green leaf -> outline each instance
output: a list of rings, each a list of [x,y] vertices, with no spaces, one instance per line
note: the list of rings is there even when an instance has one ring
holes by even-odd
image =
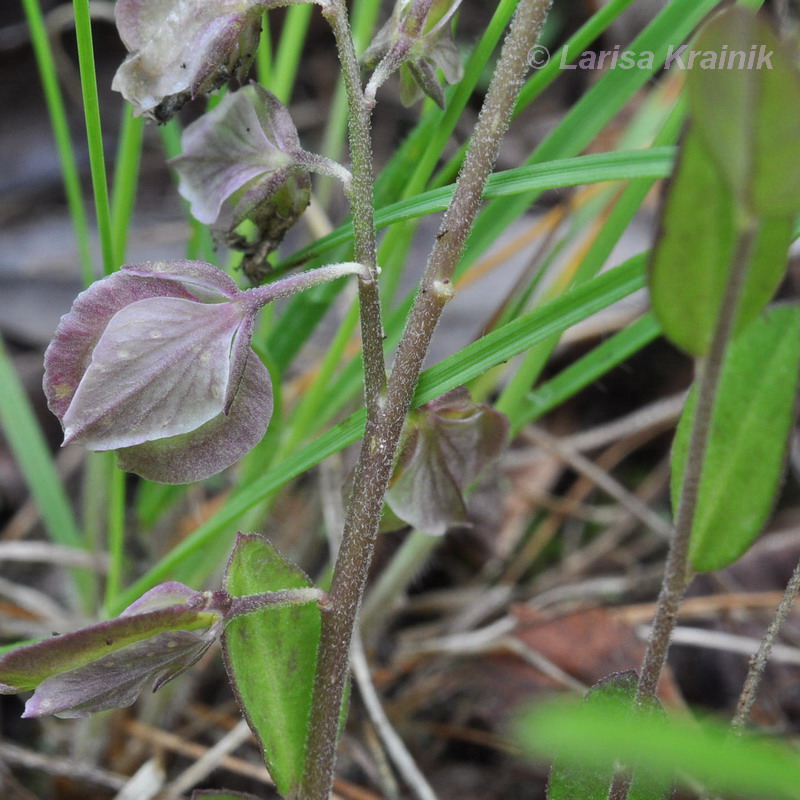
[[[235,619],[227,626],[222,640],[225,663],[241,708],[251,728],[261,744],[270,773],[281,793],[286,795],[298,784],[303,773],[307,728],[310,712],[320,630],[320,613],[315,603],[306,605],[266,610]],[[310,587],[312,583],[303,572],[274,549],[265,538],[254,534],[239,534],[226,571],[226,589],[231,596],[237,597],[284,589]]]
[[[654,714],[643,714],[631,719],[630,710],[612,702],[602,702],[578,705],[573,701],[562,701],[541,706],[523,717],[518,726],[518,739],[528,752],[540,758],[557,754],[567,762],[580,766],[603,760],[619,759],[625,763],[634,763],[656,775],[668,778],[675,774],[677,780],[686,781],[687,777],[700,781],[712,796],[718,793],[755,800],[798,800],[800,796],[800,762],[796,749],[761,739],[734,735],[721,725],[685,717],[673,719]],[[692,796],[697,796],[696,785],[692,785]]]
[[[653,309],[666,336],[681,348],[695,354],[705,353],[710,346],[735,247],[735,231],[733,202],[698,137],[690,129],[684,140],[675,175],[671,183],[662,213],[660,234],[652,253],[649,269],[649,280]]]
[[[692,115],[699,134],[726,183],[744,209],[757,216],[785,216],[800,211],[800,73],[795,64],[796,54],[781,43],[769,25],[750,11],[734,7],[715,15],[700,31],[690,49],[705,53],[687,74],[687,88]],[[715,68],[703,67],[706,57],[712,65],[712,56],[717,56]],[[744,53],[743,68],[738,67],[736,53]]]
[[[760,532],[772,508],[782,471],[788,436],[793,419],[800,361],[800,308],[786,306],[777,308],[751,323],[731,344],[725,359],[716,399],[692,532],[689,556],[692,567],[700,572],[719,569],[737,560],[747,549]],[[696,394],[694,390],[689,397],[677,430],[672,455],[672,494],[674,508],[678,505],[696,404]]]
[[[558,750],[551,769],[546,800],[606,800],[611,782],[615,774],[616,758],[600,757],[576,765],[574,757]],[[633,715],[633,701],[636,693],[637,677],[634,670],[613,675],[603,680],[590,690],[580,708],[575,710],[575,718],[579,720],[588,709],[590,714],[598,708],[613,707],[630,720]],[[654,778],[642,770],[636,770],[627,800],[669,800],[672,796],[672,779],[668,776]]]
[[[675,176],[672,180],[662,214],[660,235],[653,251],[649,269],[649,280],[654,311],[665,333],[672,342],[692,354],[701,355],[709,350],[716,326],[737,243],[737,211],[732,197],[695,129],[690,128],[684,139]],[[737,317],[737,329],[741,329],[761,311],[775,291],[785,271],[788,249],[792,235],[792,220],[788,216],[762,220],[750,259]]]

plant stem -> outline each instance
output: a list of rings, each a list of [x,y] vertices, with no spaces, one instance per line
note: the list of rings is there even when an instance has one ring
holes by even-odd
[[[267,608],[285,607],[293,605],[302,605],[314,602],[318,603],[323,609],[328,603],[328,594],[315,586],[306,588],[289,589],[230,598],[230,603],[225,614],[227,620],[263,610]]]
[[[740,732],[747,722],[753,705],[755,701],[757,689],[768,662],[773,644],[781,628],[788,617],[793,603],[800,590],[800,562],[797,563],[780,603],[756,654],[751,659],[748,671],[731,725],[734,730]]]
[[[667,657],[670,638],[677,620],[678,609],[689,581],[688,553],[692,529],[697,506],[705,454],[709,438],[715,398],[723,366],[726,348],[734,329],[739,301],[746,275],[756,230],[754,224],[748,221],[741,232],[730,276],[722,302],[718,322],[708,354],[698,365],[699,379],[697,402],[678,509],[674,535],[671,544],[653,626],[642,668],[636,695],[636,704],[640,706],[656,696],[658,682]]]
[[[305,800],[327,800],[332,783],[338,726],[345,682],[348,674],[350,644],[370,564],[385,492],[392,470],[394,454],[430,342],[444,306],[453,293],[450,279],[461,257],[468,233],[477,214],[484,185],[493,167],[527,67],[527,54],[537,39],[550,6],[550,0],[521,0],[505,41],[451,203],[441,227],[397,353],[387,389],[385,404],[375,415],[368,406],[368,417],[330,592],[331,610],[324,614],[306,757],[306,768],[300,795]],[[354,96],[354,74],[347,78],[348,58],[342,53],[351,111],[351,147],[360,134],[352,119],[353,104],[365,113],[360,83]],[[368,345],[380,349],[382,341],[366,341],[374,329],[364,329],[365,371],[368,367]],[[353,154],[354,193],[362,178],[362,169]],[[337,2],[338,11],[331,15],[332,24],[344,25],[343,6]],[[360,263],[367,263],[357,247],[355,256]],[[354,223],[358,225],[358,208],[354,207]]]
[[[373,175],[370,122],[370,110],[365,100],[361,83],[360,70],[351,33],[344,0],[331,0],[322,10],[333,31],[340,59],[347,97],[352,180],[348,194],[352,212],[355,248],[355,260],[369,269],[367,275],[359,279],[359,292],[366,401],[368,417],[375,421],[380,414],[381,400],[387,384],[382,342],[384,335],[377,281],[378,274],[376,237],[374,220],[373,197],[374,179]]]
[[[329,265],[299,273],[282,279],[270,284],[254,287],[243,292],[241,296],[243,301],[255,311],[278,299],[345,276],[355,274],[362,275],[365,271],[362,264],[354,262],[345,262],[339,264]]]

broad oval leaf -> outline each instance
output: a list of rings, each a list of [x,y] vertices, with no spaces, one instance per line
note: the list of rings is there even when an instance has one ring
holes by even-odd
[[[710,348],[736,249],[736,210],[732,198],[695,130],[691,128],[685,136],[675,175],[670,185],[662,213],[661,228],[649,265],[649,280],[653,309],[665,333],[674,344],[695,355],[703,355]],[[788,217],[765,218],[760,222],[750,257],[737,315],[737,331],[749,323],[763,308],[773,295],[785,271],[789,244],[792,239],[792,220]]]
[[[690,48],[704,55],[688,72],[687,86],[692,118],[708,152],[726,183],[744,209],[756,216],[785,216],[800,211],[800,77],[794,52],[780,42],[768,24],[752,12],[740,7],[732,7],[716,15],[701,29]]]
[[[226,667],[243,713],[262,747],[269,770],[279,790],[287,796],[302,778],[321,623],[318,605],[312,604],[265,610],[232,620],[226,628],[222,641]],[[311,586],[311,582],[303,572],[274,549],[266,539],[258,535],[239,533],[226,572],[226,590],[233,597]]]
[[[675,174],[670,184],[662,213],[659,236],[651,255],[649,270],[649,282],[654,313],[668,338],[684,350],[697,354],[706,352],[710,344],[735,247],[734,205],[697,135],[690,128],[684,138]]]
[[[786,306],[776,308],[754,321],[732,341],[726,356],[717,394],[692,531],[689,554],[690,563],[695,570],[708,571],[720,569],[736,561],[749,547],[759,534],[773,506],[783,467],[794,410],[800,367],[800,309]],[[672,455],[672,495],[674,509],[678,506],[697,396],[694,390],[689,397],[677,430]]]

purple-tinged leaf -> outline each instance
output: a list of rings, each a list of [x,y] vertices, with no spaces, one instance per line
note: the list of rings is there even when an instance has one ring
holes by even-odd
[[[177,282],[199,301],[206,302],[219,302],[236,297],[240,291],[234,281],[225,273],[218,268],[204,262],[189,260],[178,260],[176,261],[150,262],[142,264],[125,265],[121,268],[123,274],[136,275],[143,277],[157,277],[164,280]]]
[[[451,525],[467,522],[464,493],[490,463],[497,459],[508,442],[508,418],[486,405],[473,403],[463,386],[425,405],[411,415],[404,434],[386,502],[396,516],[423,532],[441,536]]]
[[[16,693],[37,688],[26,708],[25,716],[40,716],[53,713],[63,716],[84,716],[90,712],[129,705],[147,683],[151,683],[158,687],[193,664],[221,633],[224,616],[228,603],[225,593],[198,593],[179,583],[171,582],[154,588],[126,609],[118,618],[12,650],[0,657],[0,693]]]
[[[122,650],[108,654],[85,665],[53,676],[42,682],[26,705],[23,717],[27,718],[53,715],[63,718],[78,718],[109,709],[127,707],[133,704],[144,689],[151,685],[156,690],[194,665],[208,649],[221,631],[221,622],[201,634],[185,631],[174,631],[162,633],[130,645]]]
[[[239,81],[245,78],[254,57],[260,31],[262,12],[270,7],[288,4],[256,0],[118,0],[115,9],[118,30],[123,42],[131,53],[118,70],[111,85],[132,104],[137,115],[144,114],[161,122],[166,121],[190,98],[213,91],[234,75]]]
[[[179,283],[141,275],[134,280],[123,272],[119,272],[95,283],[77,297],[70,312],[62,317],[53,339],[44,356],[45,375],[44,388],[50,410],[61,420],[70,404],[88,366],[93,351],[111,318],[124,307],[140,300],[159,297],[193,298]]]
[[[177,298],[150,298],[126,306],[111,319],[93,352],[91,361],[63,419],[66,442],[80,441],[93,450],[117,449],[191,432],[222,412],[228,391],[233,337],[243,321],[243,310],[233,303],[205,304]]]
[[[362,270],[359,264],[348,262],[305,272],[256,289],[241,292],[227,275],[210,265],[195,260],[131,265],[91,286],[77,298],[71,311],[63,317],[45,354],[44,390],[50,407],[65,427],[65,443],[78,440],[95,450],[118,450],[120,466],[151,480],[178,483],[203,480],[232,465],[256,445],[267,430],[273,406],[270,376],[251,346],[255,315],[266,304],[280,297]]]
[[[270,196],[287,179],[293,163],[293,152],[300,150],[299,138],[287,111],[274,96],[258,85],[252,84],[229,94],[212,110],[187,127],[182,138],[182,154],[171,162],[180,175],[179,192],[190,203],[193,216],[208,226],[215,223],[226,200],[255,179],[271,187]]]
[[[179,191],[191,204],[191,212],[199,221],[212,226],[215,236],[227,245],[246,254],[242,268],[254,283],[259,282],[259,269],[269,253],[279,245],[287,231],[305,211],[310,200],[309,169],[320,170],[348,179],[350,174],[337,164],[302,150],[297,133],[288,112],[276,97],[257,84],[251,84],[225,97],[215,108],[187,127],[182,137],[182,154],[171,161],[180,176]],[[254,224],[256,232],[249,240],[235,230],[246,219]]]
[[[191,433],[148,442],[118,451],[118,464],[121,469],[132,472],[153,481],[176,484],[204,480],[237,462],[260,442],[268,426],[273,407],[271,382],[267,371],[256,355],[251,352],[228,414],[221,413]]]

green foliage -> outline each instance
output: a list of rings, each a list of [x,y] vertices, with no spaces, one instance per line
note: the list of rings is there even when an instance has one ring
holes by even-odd
[[[3,344],[0,339],[0,380],[4,389],[0,393],[0,423],[16,460],[21,469],[41,514],[48,534],[54,542],[77,548],[86,548],[82,532],[75,519],[69,499],[60,481],[57,470],[29,400]],[[76,573],[83,602],[88,606],[93,600],[92,576],[84,571]]]
[[[734,204],[698,137],[690,130],[682,143],[681,154],[661,218],[661,231],[652,255],[649,280],[654,311],[665,333],[672,341],[691,353],[702,354],[708,350],[715,328],[730,268],[735,242]]]
[[[551,769],[546,800],[606,800],[617,767],[616,760],[601,757],[578,764],[563,752],[558,752]],[[637,677],[635,671],[613,675],[599,683],[588,692],[581,707],[574,710],[575,720],[588,713],[590,720],[598,708],[602,710],[610,706],[625,713],[626,708],[629,722],[634,718],[632,704],[636,691]],[[627,800],[669,800],[672,796],[672,780],[669,775],[651,776],[644,770],[636,770]],[[658,713],[656,708],[649,713]]]
[[[303,772],[306,739],[320,631],[320,612],[315,604],[256,612],[230,621],[223,635],[223,651],[227,668],[241,708],[261,744],[271,775],[282,793],[287,794],[297,785]],[[240,534],[226,571],[226,589],[231,596],[238,597],[265,592],[312,586],[310,580],[295,566],[274,549],[267,540],[254,534]]]
[[[689,102],[698,133],[727,186],[743,209],[756,216],[786,216],[800,210],[800,78],[793,49],[782,44],[766,21],[743,9],[733,8],[719,14],[704,25],[692,45],[692,49],[719,55],[716,64],[737,51],[756,56],[750,68],[693,68],[688,72],[687,83]],[[770,56],[763,64],[759,60],[762,54]]]
[[[599,698],[590,704],[577,705],[574,701],[561,701],[539,707],[522,718],[518,726],[518,741],[527,752],[537,757],[555,756],[580,768],[599,763],[610,764],[616,759],[625,764],[635,764],[666,780],[672,778],[695,789],[698,781],[710,792],[755,800],[798,800],[800,796],[800,761],[794,748],[749,736],[737,736],[718,723],[646,713],[631,716],[629,703],[611,699],[604,703]]]
[[[662,214],[660,236],[651,258],[649,281],[654,311],[666,335],[681,348],[695,355],[706,354],[710,348],[739,239],[737,228],[739,213],[729,192],[695,129],[691,127],[682,143],[681,154]],[[773,295],[785,271],[786,257],[792,234],[792,219],[780,217],[763,220],[759,227],[738,309],[737,329],[743,327],[758,314]]]
[[[694,569],[704,571],[720,569],[736,561],[750,546],[761,530],[773,505],[783,468],[788,436],[793,419],[800,367],[800,308],[778,307],[752,322],[733,342],[726,356],[715,403],[690,545],[690,562]],[[679,503],[696,401],[696,391],[689,397],[677,431],[672,456],[672,494],[674,507]]]

